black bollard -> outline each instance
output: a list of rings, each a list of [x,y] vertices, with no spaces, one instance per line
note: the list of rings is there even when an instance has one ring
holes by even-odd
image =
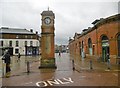
[[[90,60],[90,69],[93,69],[92,64],[92,60]]]
[[[30,73],[30,65],[28,60],[27,63],[27,73]]]
[[[73,70],[75,70],[74,61],[73,59],[72,62]]]

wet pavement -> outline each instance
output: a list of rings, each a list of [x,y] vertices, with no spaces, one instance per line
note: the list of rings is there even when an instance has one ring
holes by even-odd
[[[15,56],[11,57],[12,59],[11,63],[11,67],[12,71],[11,70],[11,75],[9,78],[0,78],[1,79],[2,79],[2,85],[5,86],[37,86],[41,87],[48,86],[118,86],[119,82],[119,80],[118,79],[120,70],[119,70],[117,65],[111,65],[111,69],[107,69],[107,64],[98,62],[97,62],[94,58],[92,62],[93,64],[93,69],[90,69],[90,59],[86,59],[82,60],[83,59],[79,58],[72,57],[67,53],[64,53],[60,56],[59,57],[57,53],[56,56],[55,54],[56,60],[57,69],[38,69],[38,68],[40,64],[39,59],[40,61],[40,56],[21,56],[20,61],[17,61],[18,58]],[[27,73],[26,66],[27,68],[26,62],[29,61],[30,61],[30,73]],[[72,60],[74,58],[75,60],[75,69],[77,69],[73,71],[73,67]]]

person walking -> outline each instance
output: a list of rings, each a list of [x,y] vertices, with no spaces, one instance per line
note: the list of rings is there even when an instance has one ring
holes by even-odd
[[[61,56],[61,52],[59,50],[59,56]]]
[[[18,53],[18,61],[20,61],[20,57],[21,57],[20,53]]]
[[[6,76],[7,78],[10,77],[10,73],[11,69],[10,66],[11,60],[10,55],[8,50],[7,52],[4,56],[3,58],[4,62],[5,64],[6,62]]]
[[[107,59],[108,69],[110,69],[110,58],[108,52],[106,56]]]

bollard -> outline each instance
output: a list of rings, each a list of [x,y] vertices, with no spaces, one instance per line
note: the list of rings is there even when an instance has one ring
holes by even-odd
[[[92,60],[90,60],[90,69],[93,69],[92,64]]]
[[[30,65],[28,60],[27,63],[27,73],[30,73]]]
[[[108,69],[110,69],[110,59],[108,59],[107,63],[108,61]]]
[[[74,61],[73,59],[72,62],[73,70],[75,70]]]
[[[5,77],[6,73],[6,63],[3,62],[2,65],[2,77]]]

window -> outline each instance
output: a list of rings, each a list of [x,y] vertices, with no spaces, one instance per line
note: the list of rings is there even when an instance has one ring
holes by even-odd
[[[18,54],[19,53],[19,49],[15,49],[15,54]]]
[[[82,40],[82,48],[84,48],[84,42]]]
[[[92,41],[90,37],[88,40],[88,50],[90,55],[92,55]]]
[[[25,41],[25,46],[27,46],[27,41]]]
[[[102,46],[105,47],[109,46],[109,40],[107,36],[103,36],[102,39]]]
[[[33,41],[30,41],[30,46],[34,45],[33,44]]]
[[[92,48],[92,42],[90,37],[88,40],[88,47],[91,48]]]
[[[12,47],[12,41],[9,41],[9,46]]]
[[[105,35],[103,36],[102,37],[102,61],[105,62],[103,61],[107,62],[108,61],[108,57],[107,59],[106,57],[108,53],[110,56],[109,48],[109,40],[107,36]]]
[[[18,34],[17,36],[16,34],[16,38],[19,38]]]
[[[3,41],[0,41],[0,46],[3,46]]]
[[[118,44],[118,55],[120,58],[120,33],[117,38]]]
[[[31,40],[33,37],[34,36],[31,36]]]
[[[24,37],[27,38],[27,35]]]
[[[20,46],[19,45],[19,41],[16,41],[16,47]]]
[[[36,41],[36,46],[39,46],[38,41]]]

